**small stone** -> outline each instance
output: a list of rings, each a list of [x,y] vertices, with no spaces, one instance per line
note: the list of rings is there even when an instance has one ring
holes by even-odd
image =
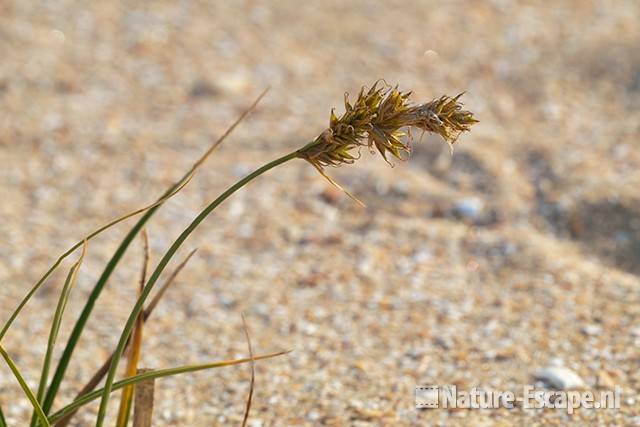
[[[553,366],[549,366],[534,372],[534,378],[541,381],[551,388],[559,390],[575,389],[584,387],[584,381],[573,371],[565,367]]]
[[[581,330],[581,331],[584,335],[591,336],[595,336],[599,335],[602,329],[600,325],[594,324],[588,324],[590,325],[585,325]]]
[[[564,361],[562,358],[558,357],[554,357],[549,360],[549,365],[553,367],[564,367]]]
[[[325,202],[331,205],[335,205],[344,197],[344,192],[341,191],[333,186],[326,186],[320,194],[320,198]]]
[[[242,72],[235,72],[233,73],[220,75],[214,82],[215,86],[215,90],[223,93],[230,94],[241,94],[247,91],[250,86],[250,79],[248,75]]]
[[[599,389],[614,389],[615,385],[614,381],[609,374],[605,371],[600,371],[597,376],[597,382],[596,384]]]
[[[215,96],[218,94],[218,90],[212,85],[208,82],[203,80],[199,80],[194,83],[191,88],[189,94],[190,98],[207,98]]]
[[[484,206],[484,202],[480,199],[475,197],[468,198],[462,199],[456,202],[453,209],[454,214],[463,218],[471,220],[477,220],[481,217]]]
[[[321,415],[319,412],[315,411],[310,411],[307,416],[308,420],[313,421],[318,421],[321,419]]]
[[[358,407],[354,407],[356,414],[356,418],[364,420],[372,420],[381,418],[384,416],[384,412],[376,409],[362,408]]]

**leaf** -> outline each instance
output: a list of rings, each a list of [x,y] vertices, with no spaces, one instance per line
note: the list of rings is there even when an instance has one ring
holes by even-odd
[[[157,378],[171,376],[203,370],[212,369],[241,364],[250,362],[253,358],[254,361],[272,358],[290,353],[292,350],[288,350],[259,356],[255,356],[252,358],[244,358],[204,364],[189,365],[180,367],[157,370],[150,371],[127,378],[112,384],[111,392],[117,390],[126,386],[135,384],[139,382]],[[87,394],[77,399],[72,403],[66,406],[49,417],[51,423],[55,423],[64,417],[69,413],[86,404],[100,397],[105,390],[102,388]]]
[[[7,427],[6,421],[3,413],[1,407],[0,409],[0,427]]]
[[[245,411],[242,424],[242,427],[246,427],[249,415],[252,402],[253,395],[255,382],[255,359],[253,353],[250,336],[248,328],[244,314],[242,314],[243,327],[247,341],[247,344],[251,362],[250,364],[251,368],[251,375],[249,392],[248,394]]]
[[[45,394],[53,352],[59,331],[63,315],[71,292],[76,283],[77,275],[86,253],[87,245],[86,239],[83,243],[81,255],[77,261],[72,265],[67,276],[57,304],[50,330],[48,341],[37,393],[38,402],[42,403]],[[31,425],[34,426],[38,424],[35,412],[32,416]]]
[[[42,425],[46,427],[50,427],[49,421],[46,416],[32,391],[31,391],[19,370],[2,345],[0,345],[0,354],[5,360],[5,361],[11,370],[22,389],[25,395],[26,395],[34,409],[35,412]]]

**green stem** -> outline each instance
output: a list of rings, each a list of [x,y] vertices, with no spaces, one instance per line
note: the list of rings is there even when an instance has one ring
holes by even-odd
[[[211,212],[231,195],[251,181],[271,169],[299,156],[298,152],[296,151],[275,160],[259,168],[239,181],[228,189],[204,209],[180,235],[171,246],[160,261],[144,287],[127,321],[116,348],[106,380],[101,399],[96,422],[96,427],[102,427],[103,424],[119,361],[126,345],[129,336],[136,321],[137,317],[143,308],[144,303],[161,274],[171,259],[187,238],[197,227]]]

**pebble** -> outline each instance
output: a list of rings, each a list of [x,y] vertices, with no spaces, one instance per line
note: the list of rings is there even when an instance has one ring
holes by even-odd
[[[534,373],[534,378],[543,382],[548,386],[555,389],[560,390],[575,389],[584,387],[584,382],[580,376],[568,368],[556,366],[549,366],[539,370]]]
[[[594,336],[599,335],[602,329],[600,325],[594,324],[589,324],[582,327],[581,332],[585,335],[590,336]]]
[[[218,91],[232,95],[237,95],[242,94],[247,91],[250,85],[250,80],[249,76],[242,72],[234,72],[217,76],[215,83],[215,87],[214,91]]]
[[[472,197],[468,198],[462,199],[456,202],[453,209],[454,214],[466,219],[472,220],[474,221],[480,219],[484,206],[484,202],[480,198]]]
[[[605,371],[600,371],[597,376],[597,382],[596,384],[598,388],[603,389],[614,389],[615,387],[615,383],[611,376]]]

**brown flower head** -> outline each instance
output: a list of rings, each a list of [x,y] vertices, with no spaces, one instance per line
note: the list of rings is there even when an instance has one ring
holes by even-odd
[[[402,140],[413,127],[426,132],[438,134],[451,146],[462,132],[469,131],[471,126],[477,122],[472,113],[463,109],[462,104],[458,101],[462,94],[455,97],[444,96],[424,104],[413,104],[408,100],[412,92],[400,92],[397,87],[391,87],[386,84],[379,86],[379,81],[368,90],[363,86],[354,104],[349,103],[348,94],[345,94],[345,111],[339,118],[332,109],[329,127],[315,139],[297,152],[299,157],[308,161],[327,179],[333,184],[343,189],[324,172],[325,166],[338,166],[342,164],[350,164],[359,158],[361,146],[377,150],[388,163],[388,153],[398,159],[403,159],[403,153],[410,154],[410,145]],[[349,196],[360,203],[357,199],[346,192]]]
[[[408,133],[404,130],[414,128],[442,136],[447,143],[453,144],[461,133],[469,130],[477,121],[469,111],[463,110],[462,104],[458,101],[462,94],[453,98],[445,96],[424,104],[411,104],[409,100],[410,92],[402,92],[397,89],[385,85],[380,87],[377,82],[368,90],[363,87],[354,104],[349,103],[348,94],[345,94],[345,111],[339,118],[332,110],[329,127],[312,142],[298,151],[299,157],[304,158],[320,170],[327,166],[334,166],[353,163],[359,156],[360,147],[374,148],[388,161],[388,153],[399,159],[403,159],[403,153],[410,154],[410,146],[401,139]]]

